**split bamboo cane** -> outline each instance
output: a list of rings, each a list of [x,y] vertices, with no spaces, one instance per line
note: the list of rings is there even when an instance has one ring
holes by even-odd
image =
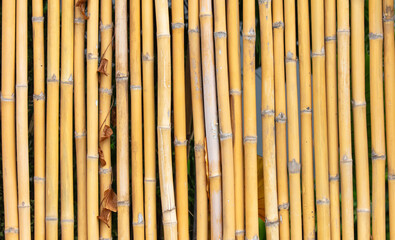
[[[222,201],[223,205],[223,240],[235,239],[235,209],[234,176],[233,154],[232,131],[232,127],[230,113],[229,95],[228,72],[227,59],[228,61],[227,50],[226,14],[225,1],[223,0],[214,0],[214,28],[215,50],[216,87],[217,91],[218,105],[220,148],[221,152],[220,152],[222,167],[222,191],[223,197]]]
[[[242,116],[241,66],[240,53],[240,29],[239,6],[239,1],[235,0],[229,0],[227,3],[227,25],[228,37],[227,35],[228,44],[229,78],[230,88],[229,92],[230,96],[230,100],[233,140],[233,151],[235,195],[235,222],[236,240],[244,240],[245,236],[244,197],[244,173],[243,150],[243,139]]]
[[[158,61],[158,124],[157,128],[158,140],[158,158],[162,209],[162,220],[164,228],[164,240],[177,239],[177,221],[174,194],[172,163],[171,138],[171,118],[170,114],[171,110],[171,65],[170,38],[168,4],[168,0],[155,0],[156,19],[157,27]]]
[[[46,147],[46,201],[46,238],[56,240],[58,239],[58,217],[59,165],[59,58],[60,36],[60,2],[56,0],[50,0],[48,3],[48,19],[47,62],[47,96]]]
[[[16,87],[16,133],[17,167],[18,189],[18,209],[19,231],[19,238],[29,240],[31,239],[30,220],[30,204],[29,181],[29,154],[28,131],[28,92],[27,59],[27,17],[28,11],[27,0],[17,0],[16,3]]]
[[[383,0],[383,13],[384,35],[384,68],[385,90],[386,123],[387,135],[386,133],[387,146],[394,146],[395,142],[395,129],[394,125],[395,117],[395,110],[394,106],[395,100],[395,87],[394,83],[395,77],[395,71],[394,67],[395,63],[394,30],[394,2],[389,0]],[[388,163],[388,173],[389,207],[389,221],[390,225],[389,229],[390,239],[395,239],[395,163],[395,150],[391,147],[387,147]]]
[[[328,152],[329,170],[329,190],[330,208],[331,236],[333,240],[341,240],[340,227],[340,214],[339,191],[339,179],[340,181],[339,173],[338,130],[337,90],[336,51],[336,0],[326,0],[325,5],[325,76],[326,82],[327,96],[326,100],[327,106]]]
[[[255,12],[255,0],[245,0],[243,3],[243,77],[244,121],[244,148],[245,170],[245,189],[246,203],[245,208],[246,230],[245,238],[251,240],[257,240],[259,235],[258,212],[258,181],[257,144],[256,109],[255,69],[255,43],[256,39],[255,20]]]
[[[359,240],[370,240],[370,208],[369,177],[369,167],[367,133],[366,112],[365,89],[365,66],[364,23],[364,0],[353,0],[351,3],[351,40],[352,68],[352,104],[353,112],[354,134],[354,139],[355,155],[356,159],[355,163],[357,194],[357,235]]]
[[[143,55],[142,59],[143,71],[143,90],[144,138],[144,177],[145,199],[144,205],[145,207],[145,236],[147,240],[156,240],[156,170],[155,125],[154,74],[154,53],[153,18],[153,0],[144,0],[142,3],[142,49]]]
[[[130,68],[131,114],[131,161],[132,175],[131,179],[132,199],[132,215],[133,233],[134,239],[144,239],[144,202],[143,183],[142,134],[142,118],[141,67],[141,43],[140,36],[141,38],[140,21],[140,0],[132,0],[130,3]]]
[[[383,38],[382,13],[382,1],[378,0],[369,0],[369,24],[370,70],[370,92],[371,114],[371,132],[372,150],[371,154],[372,158],[372,234],[375,239],[385,239],[386,235],[385,217],[386,212],[385,207],[385,141],[384,118],[383,93],[383,68],[382,64]]]
[[[314,121],[315,171],[316,181],[316,186],[320,186],[316,190],[317,218],[317,225],[318,239],[322,240],[331,239],[330,216],[329,184],[328,167],[328,158],[327,117],[326,98],[325,75],[325,57],[324,34],[324,0],[314,0],[311,2],[312,28],[312,45],[313,89],[313,101],[314,109],[313,113]]]
[[[342,231],[342,238],[353,240],[354,238],[354,219],[353,196],[353,171],[351,128],[350,83],[350,38],[349,15],[349,1],[337,1],[338,27],[337,33],[338,39],[338,85],[339,129],[340,157],[341,192]]]
[[[271,1],[263,0],[259,0],[259,7],[260,22],[261,34],[261,46],[263,46],[261,50],[262,66],[262,97],[261,106],[262,126],[263,158],[263,166],[265,205],[265,213],[266,237],[269,239],[279,239],[279,223],[278,216],[277,193],[276,168],[275,143],[274,100],[274,91],[273,46],[271,5]]]
[[[128,68],[128,61],[127,26],[127,0],[115,0],[115,47],[116,89],[116,100],[117,104],[116,111],[117,118],[116,122],[117,130],[116,134],[117,138],[117,194],[118,198],[117,202],[118,220],[118,238],[122,240],[130,239],[130,220],[129,211],[130,207],[129,192],[129,154],[128,107],[128,81],[129,77]]]
[[[311,71],[310,48],[310,39],[309,6],[308,0],[297,0],[298,22],[299,63],[300,79],[300,99],[301,131],[301,139],[302,175],[302,184],[303,232],[304,240],[313,239],[315,238],[315,214],[314,191],[314,178],[312,142],[312,117],[311,82]]]
[[[218,124],[215,78],[213,32],[212,0],[200,0],[200,14],[201,36],[202,71],[203,75],[203,89],[204,99],[205,121],[205,125],[207,140],[207,153],[209,164],[210,197],[210,222],[211,226],[210,231],[212,240],[222,239],[222,202],[221,179],[221,173],[218,132]]]
[[[289,155],[288,168],[290,185],[289,189],[290,193],[291,239],[296,240],[302,240],[302,224],[300,174],[301,168],[300,162],[299,133],[299,119],[298,96],[297,70],[296,45],[296,8],[294,0],[287,0],[284,2],[285,28],[285,47],[286,57],[285,61],[286,67],[287,97],[288,134],[288,147]]]
[[[289,204],[288,185],[287,162],[287,146],[286,127],[287,121],[285,87],[284,49],[284,31],[283,8],[283,0],[273,0],[273,32],[274,62],[275,96],[276,146],[277,172],[279,216],[282,220],[279,224],[280,239],[289,240],[290,236],[289,219]]]
[[[99,169],[100,187],[100,202],[102,203],[105,196],[105,191],[112,188],[112,176],[111,153],[111,137],[107,137],[105,134],[105,128],[111,127],[111,118],[109,117],[111,110],[112,88],[112,42],[113,38],[112,5],[112,0],[102,0],[100,5],[101,17],[100,15],[101,57],[101,64],[106,64],[106,69],[100,75],[99,102],[99,138],[104,135],[106,139],[100,139],[99,146],[103,154],[105,164],[101,164]],[[101,239],[111,239],[112,235],[112,226],[111,222],[112,216],[109,212],[107,225],[104,221],[100,221],[99,230],[100,231],[99,235]],[[100,206],[100,212],[102,212],[104,206]]]
[[[189,239],[188,222],[188,190],[187,161],[188,163],[187,154],[186,125],[185,98],[185,79],[184,46],[184,2],[181,0],[172,0],[172,33],[173,77],[173,93],[174,115],[174,146],[175,150],[176,194],[177,219],[178,229],[178,239]]]
[[[74,36],[74,91],[75,137],[76,164],[77,178],[77,224],[78,222],[77,233],[78,239],[83,240],[87,240],[87,202],[86,167],[86,117],[85,94],[85,20],[80,6],[77,6],[80,0],[75,0]]]
[[[197,233],[196,238],[198,240],[204,240],[208,238],[208,211],[207,186],[205,152],[205,138],[204,123],[203,100],[201,73],[200,46],[199,17],[199,0],[190,0],[188,3],[188,27],[190,63],[191,85],[192,104],[193,112],[194,142],[196,173],[196,215],[197,213],[196,222]]]
[[[45,92],[44,41],[44,27],[43,4],[43,0],[33,0],[32,5],[33,47],[34,75],[34,92],[33,96],[34,108],[34,198],[35,202],[34,207],[34,239],[41,240],[45,240],[45,138],[42,136],[45,136]]]

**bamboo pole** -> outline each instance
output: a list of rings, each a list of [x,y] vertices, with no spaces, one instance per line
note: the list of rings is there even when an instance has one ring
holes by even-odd
[[[302,240],[302,220],[301,203],[300,180],[300,175],[301,167],[300,163],[299,132],[299,119],[298,96],[297,70],[296,45],[296,18],[295,20],[296,11],[295,0],[286,0],[284,4],[285,26],[285,45],[286,57],[285,61],[286,67],[287,97],[288,132],[288,146],[289,155],[288,168],[290,185],[289,189],[290,193],[291,237],[293,240],[297,239]]]
[[[158,58],[158,127],[157,125],[158,143],[159,175],[160,183],[162,210],[162,220],[164,228],[164,240],[177,239],[177,221],[174,194],[172,163],[171,138],[171,118],[169,113],[171,112],[171,68],[170,35],[168,9],[168,0],[155,0],[157,30]]]
[[[301,139],[302,175],[302,185],[303,231],[304,240],[312,239],[315,238],[315,214],[314,191],[314,178],[312,142],[312,110],[311,71],[310,48],[310,39],[309,6],[308,0],[297,0],[298,22],[298,32],[299,54],[300,87],[300,104],[301,126]]]
[[[271,5],[271,1],[259,0],[259,7],[260,22],[261,34],[261,46],[265,46],[261,48],[262,68],[262,98],[261,105],[262,127],[262,141],[264,149],[263,154],[263,166],[265,205],[265,213],[266,237],[269,239],[279,239],[279,227],[277,197],[276,164],[275,147],[275,139],[274,106],[274,81],[273,77],[274,73],[273,64],[273,47],[272,26]]]
[[[341,207],[342,217],[342,235],[343,239],[354,240],[354,219],[353,196],[353,171],[351,128],[350,75],[350,38],[349,15],[349,1],[337,1],[338,27],[337,33],[338,37],[338,83],[339,129],[340,157],[341,190],[341,197],[342,203]]]
[[[105,127],[111,127],[111,119],[109,115],[111,111],[112,87],[112,42],[113,38],[112,5],[112,0],[103,0],[100,5],[101,17],[100,15],[101,53],[101,62],[106,62],[107,66],[104,73],[100,73],[99,103],[99,138],[104,135],[105,136]],[[111,138],[109,137],[100,140],[99,145],[100,148],[103,153],[105,164],[100,166],[99,170],[100,186],[100,202],[102,202],[105,196],[105,191],[113,188],[111,187],[112,181],[111,148]],[[110,239],[112,235],[111,213],[109,213],[107,225],[104,221],[100,221],[99,230],[99,235],[101,239]],[[103,206],[100,206],[100,212],[103,210]]]
[[[276,146],[278,193],[279,217],[283,220],[279,222],[280,239],[288,240],[290,238],[289,227],[289,206],[288,185],[287,162],[287,148],[286,127],[287,121],[285,87],[284,50],[284,31],[283,8],[283,0],[273,0],[273,34],[274,60],[275,96]]]
[[[231,101],[230,105],[232,125],[233,141],[233,151],[235,195],[235,222],[236,240],[244,240],[245,236],[244,205],[244,173],[243,150],[243,139],[242,116],[241,66],[240,53],[240,28],[239,5],[239,1],[235,0],[231,0],[227,2],[227,24],[228,38],[227,36],[229,53],[228,57],[229,65],[229,78],[230,88],[229,92]]]
[[[131,160],[132,176],[131,180],[132,198],[132,215],[133,233],[134,239],[144,239],[144,202],[143,183],[142,142],[142,118],[141,67],[141,46],[140,39],[141,35],[140,24],[140,0],[130,1],[130,62],[130,67],[131,115]]]
[[[220,154],[219,152],[218,125],[217,108],[215,78],[213,31],[212,0],[201,0],[200,5],[201,44],[202,63],[203,83],[204,104],[205,116],[205,125],[207,141],[207,153],[209,164],[210,198],[210,222],[211,226],[210,231],[211,235],[211,239],[222,239],[222,202],[221,179]]]
[[[352,73],[352,105],[353,111],[354,135],[355,159],[357,195],[357,235],[359,240],[366,240],[370,239],[370,208],[369,177],[369,167],[367,133],[366,112],[365,89],[365,67],[364,24],[364,0],[353,0],[351,3],[351,43],[352,65],[351,69]]]
[[[395,111],[394,107],[395,99],[395,86],[393,82],[395,78],[395,70],[393,66],[395,65],[394,28],[394,1],[384,0],[383,3],[383,13],[384,35],[384,68],[385,90],[386,123],[387,135],[386,133],[387,146],[392,146],[395,142],[395,130],[394,126],[395,116]],[[395,178],[395,151],[391,147],[387,147],[388,163],[388,174],[389,208],[389,221],[390,225],[389,229],[390,239],[395,239],[395,186],[394,182]]]
[[[33,96],[34,108],[34,198],[35,202],[34,207],[34,239],[41,240],[45,240],[45,138],[43,137],[45,134],[45,95],[44,48],[44,27],[43,4],[43,0],[33,0],[32,5],[33,47],[34,75],[34,92]]]
[[[378,0],[369,0],[369,28],[370,62],[370,91],[371,117],[372,165],[372,233],[375,239],[385,239],[386,235],[385,218],[385,158],[385,141],[384,118],[383,93],[383,68],[382,64],[383,38],[382,13],[382,1]]]
[[[156,164],[155,131],[155,110],[154,75],[154,53],[153,18],[153,0],[142,1],[142,48],[143,55],[142,59],[143,71],[143,90],[144,138],[144,177],[145,199],[144,205],[145,207],[145,236],[147,240],[156,240],[157,233],[156,232]]]
[[[47,97],[46,146],[46,212],[46,238],[56,240],[58,239],[58,217],[59,165],[59,57],[60,35],[60,10],[59,1],[55,0],[48,1],[48,19],[47,64]]]
[[[77,178],[77,220],[78,224],[77,233],[78,239],[84,240],[87,239],[87,204],[86,200],[87,196],[86,175],[86,119],[85,92],[85,20],[79,6],[77,6],[80,0],[75,0],[74,36],[74,91],[75,137],[76,164]]]
[[[184,2],[181,0],[172,0],[172,33],[173,77],[173,85],[174,121],[174,138],[176,177],[176,200],[177,214],[178,234],[178,238],[183,239],[189,239],[189,233],[188,228],[189,224],[188,217],[188,196],[187,155],[186,125],[185,94],[185,79],[184,46]]]
[[[258,213],[258,184],[257,141],[256,118],[255,69],[255,43],[256,39],[255,22],[255,14],[250,14],[251,12],[255,13],[255,1],[251,0],[243,1],[243,75],[244,123],[244,148],[245,170],[245,189],[246,203],[245,207],[246,233],[245,235],[246,239],[258,239],[259,234]]]

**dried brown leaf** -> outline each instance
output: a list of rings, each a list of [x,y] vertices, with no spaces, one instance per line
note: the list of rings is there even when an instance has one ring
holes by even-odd
[[[109,138],[110,138],[113,133],[113,131],[110,126],[106,125],[105,125],[102,132],[100,139],[100,141],[103,141]]]
[[[99,65],[97,72],[101,73],[107,76],[108,76],[107,70],[108,60],[106,58],[102,58]]]
[[[116,111],[116,107],[113,107],[111,111],[112,111],[111,114],[111,125],[115,127],[116,125],[116,117],[117,119]]]
[[[104,192],[104,196],[102,201],[101,204],[102,208],[108,209],[109,210],[113,212],[117,212],[117,196],[116,194],[112,189],[111,187]]]
[[[110,227],[110,215],[111,211],[109,209],[103,208],[102,209],[100,213],[100,216],[97,216],[97,219],[103,222],[109,227]]]
[[[74,5],[79,8],[81,13],[82,14],[84,19],[86,20],[90,18],[89,17],[86,13],[85,11],[86,5],[87,0],[78,0],[78,2]]]
[[[98,151],[99,153],[100,166],[103,167],[106,165],[106,160],[105,162],[104,154],[101,148],[99,147]]]

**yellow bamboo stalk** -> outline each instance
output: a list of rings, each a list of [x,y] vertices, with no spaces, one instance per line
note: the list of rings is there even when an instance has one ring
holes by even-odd
[[[144,177],[145,199],[144,205],[145,207],[145,236],[147,240],[156,240],[157,233],[156,232],[156,170],[155,125],[155,109],[154,76],[154,55],[153,16],[153,0],[142,1],[142,48],[143,55],[142,59],[143,71],[143,90],[144,138]]]
[[[272,26],[271,5],[271,1],[263,0],[259,0],[259,11],[261,34],[261,46],[263,46],[261,50],[262,66],[262,98],[261,105],[262,127],[262,141],[264,149],[263,154],[263,166],[265,205],[265,213],[266,237],[269,239],[279,239],[279,226],[277,198],[276,164],[275,147],[275,129],[274,106],[274,94],[273,39]]]
[[[158,61],[158,124],[157,128],[158,140],[158,159],[161,196],[162,210],[162,219],[164,230],[164,240],[177,239],[177,221],[174,194],[172,163],[171,138],[171,117],[169,113],[171,112],[171,68],[170,35],[168,9],[168,0],[155,0],[156,19],[157,27]]]
[[[366,240],[370,239],[370,207],[369,178],[365,177],[369,175],[369,168],[367,134],[366,112],[365,89],[365,67],[364,24],[364,0],[353,0],[351,3],[351,40],[352,68],[352,103],[353,113],[354,133],[355,159],[357,191],[357,235],[359,240]]]
[[[342,238],[353,240],[354,238],[354,219],[353,196],[353,185],[352,150],[351,127],[350,74],[350,44],[349,5],[349,1],[337,1],[338,25],[337,36],[338,34],[338,85],[339,129],[340,157],[341,190],[341,197],[342,203],[341,207],[342,217]],[[331,202],[331,210],[332,208],[332,200]]]
[[[290,185],[289,189],[290,193],[291,237],[294,240],[302,240],[302,220],[301,203],[300,180],[300,173],[301,169],[300,160],[299,135],[299,120],[298,97],[297,69],[296,46],[296,21],[295,17],[296,13],[296,4],[294,0],[287,0],[284,2],[285,28],[285,42],[286,60],[285,58],[286,70],[287,96],[288,133],[288,154],[289,159],[288,164],[288,168]]]
[[[395,87],[394,83],[395,75],[395,71],[394,67],[395,63],[394,24],[394,1],[384,0],[383,3],[383,13],[384,35],[384,68],[385,90],[386,123],[387,135],[386,133],[387,146],[392,146],[395,142],[395,131],[394,124],[395,118],[395,111],[394,107],[395,99]],[[391,147],[387,147],[388,165],[388,173],[389,207],[389,221],[390,225],[389,229],[390,239],[395,239],[395,163],[395,150]]]
[[[45,134],[45,75],[44,68],[45,70],[44,49],[44,27],[43,4],[43,0],[34,0],[32,8],[33,41],[34,81],[34,92],[33,96],[34,108],[34,198],[35,202],[34,207],[34,239],[41,240],[45,240],[45,138],[43,137]]]
[[[251,12],[255,13],[255,0],[247,0],[243,2],[243,77],[244,121],[244,148],[245,170],[245,192],[246,200],[245,209],[246,233],[245,235],[246,239],[257,240],[259,235],[258,212],[258,192],[257,147],[256,113],[255,66],[255,43],[256,39],[255,22],[255,14],[250,14]]]
[[[100,61],[107,61],[107,67],[104,73],[100,73],[99,103],[99,138],[104,135],[104,130],[105,126],[111,127],[111,120],[110,115],[111,109],[112,87],[112,42],[113,38],[112,5],[112,0],[103,0],[100,5],[101,17],[100,15],[101,57]],[[111,149],[111,138],[107,138],[99,141],[99,146],[103,153],[105,165],[101,165],[99,169],[100,187],[100,202],[103,202],[105,191],[111,188],[112,180]],[[99,231],[100,231],[99,235],[101,239],[110,239],[112,235],[111,213],[110,212],[107,225],[104,221],[100,221]],[[101,211],[103,206],[99,206]]]
[[[186,135],[185,88],[184,37],[184,2],[181,0],[172,0],[172,39],[173,71],[173,80],[174,126],[174,137],[176,177],[176,201],[177,213],[178,235],[178,239],[189,239],[189,233],[188,228],[189,224],[188,217],[188,187],[187,164],[187,144]]]
[[[276,148],[277,170],[278,194],[279,216],[282,220],[279,224],[280,232],[280,239],[288,240],[290,238],[289,227],[289,207],[287,161],[287,149],[286,126],[287,121],[285,89],[284,52],[284,31],[283,8],[283,0],[273,0],[273,32],[274,62],[275,94],[276,138]]]
[[[312,123],[311,78],[310,42],[309,4],[308,0],[297,0],[298,18],[298,34],[299,56],[300,86],[300,98],[301,130],[301,138],[302,176],[303,228],[303,232],[304,240],[315,239],[315,214],[314,191],[314,178],[312,142]]]
[[[385,214],[385,158],[385,141],[384,118],[383,91],[383,68],[382,64],[383,38],[382,13],[382,1],[376,0],[369,0],[369,28],[370,62],[370,92],[371,114],[371,133],[372,151],[371,153],[372,159],[372,233],[375,239],[386,239]]]
[[[200,0],[200,13],[201,35],[201,46],[202,62],[203,84],[204,104],[205,114],[205,125],[207,140],[207,153],[209,164],[210,197],[210,222],[211,226],[210,231],[211,235],[211,239],[222,239],[222,203],[221,180],[221,174],[218,131],[217,102],[216,97],[214,54],[213,29],[212,1],[210,0]]]
[[[60,35],[60,2],[56,0],[48,1],[48,19],[47,64],[47,96],[46,147],[46,213],[46,238],[57,240],[58,238],[58,217],[59,165],[59,57]]]
[[[190,0],[188,3],[188,25],[189,45],[191,84],[192,105],[193,111],[194,142],[196,174],[196,215],[196,225],[197,231],[196,240],[204,240],[208,238],[208,212],[207,189],[206,167],[205,152],[205,138],[204,123],[203,100],[201,73],[200,46],[199,17],[199,0]]]

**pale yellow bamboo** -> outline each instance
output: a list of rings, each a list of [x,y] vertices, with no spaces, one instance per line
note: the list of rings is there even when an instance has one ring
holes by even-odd
[[[351,128],[350,79],[350,44],[349,5],[349,1],[337,1],[337,5],[338,27],[337,31],[338,39],[338,96],[339,118],[340,167],[341,185],[341,191],[342,233],[342,238],[353,240],[354,238],[354,219],[353,196],[353,171]],[[331,202],[331,209],[332,207],[332,200]]]
[[[43,0],[34,0],[32,3],[33,49],[34,73],[34,91],[33,95],[34,109],[34,198],[35,202],[34,207],[34,239],[41,240],[45,240],[45,138],[42,136],[45,136],[45,83],[44,36],[44,27],[43,4]]]
[[[273,39],[272,26],[271,5],[271,1],[261,0],[259,2],[259,11],[261,34],[261,46],[265,46],[261,48],[262,68],[262,94],[261,105],[262,127],[263,158],[264,196],[265,194],[265,213],[266,237],[269,239],[279,239],[279,221],[278,216],[277,185],[276,176],[275,135],[274,101],[274,84]]]
[[[250,14],[251,12],[255,12],[255,0],[245,0],[243,3],[243,80],[244,132],[244,148],[245,170],[245,194],[246,198],[245,205],[245,216],[246,228],[245,239],[258,239],[259,234],[258,213],[258,180],[257,145],[256,112],[256,100],[255,77],[255,43],[256,39],[255,20],[255,14]]]
[[[382,12],[382,1],[378,0],[369,0],[369,39],[370,61],[370,93],[371,115],[371,134],[372,150],[371,154],[372,158],[372,234],[375,239],[386,239],[386,227],[385,220],[386,216],[385,203],[385,161],[386,157],[385,152],[385,141],[384,118],[383,89],[383,67],[382,63],[383,53],[383,35]]]

